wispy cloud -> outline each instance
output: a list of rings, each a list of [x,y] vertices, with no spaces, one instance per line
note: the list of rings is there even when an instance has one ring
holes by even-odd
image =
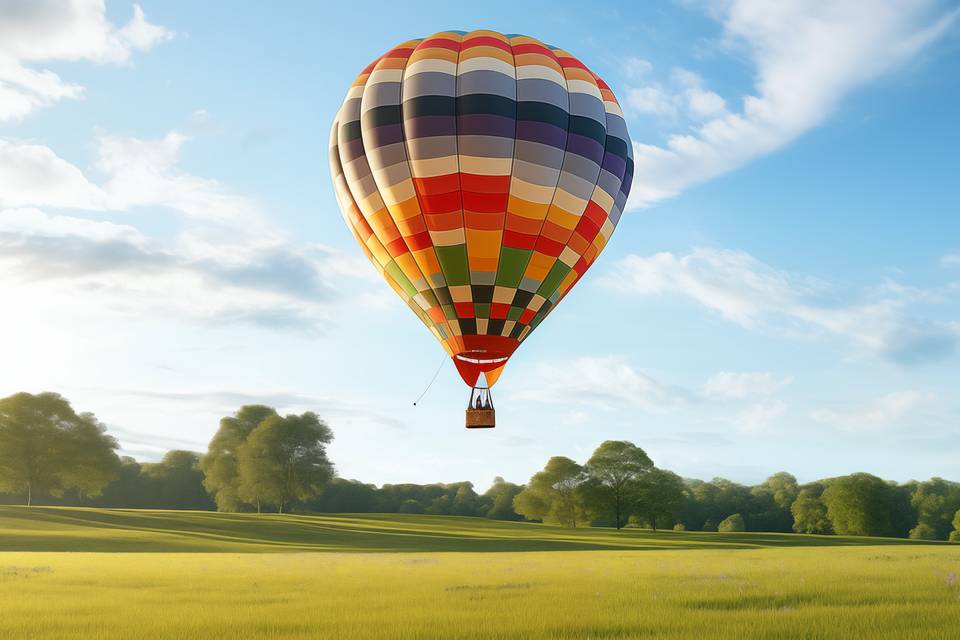
[[[772,395],[792,381],[792,377],[785,377],[781,378],[770,372],[731,372],[723,371],[715,374],[708,379],[704,386],[704,393],[708,396],[718,398],[741,399]]]
[[[741,433],[754,434],[765,430],[786,413],[788,407],[787,403],[777,399],[769,399],[754,404],[733,416],[730,421]]]
[[[725,48],[746,56],[755,68],[754,93],[742,97],[740,109],[727,109],[727,101],[702,85],[665,87],[649,79],[650,67],[630,75],[624,93],[629,111],[679,116],[678,128],[662,145],[635,143],[636,176],[628,208],[646,207],[678,193],[688,186],[714,178],[780,148],[825,121],[846,95],[878,76],[891,71],[943,36],[956,21],[960,9],[939,12],[934,1],[922,0],[880,3],[867,3],[856,0],[812,4],[801,0],[783,0],[774,4],[763,0],[712,0],[701,5],[722,24]]]
[[[636,406],[650,412],[659,413],[684,405],[692,399],[692,395],[683,389],[662,383],[635,368],[620,356],[582,357],[569,360],[539,363],[534,369],[530,382],[523,391],[514,394],[514,399],[570,406],[587,406],[608,411],[621,404]]]
[[[158,44],[174,37],[173,30],[148,22],[140,5],[134,5],[132,18],[125,26],[117,27],[106,19],[104,2],[100,0],[57,0],[42,2],[31,0],[4,0],[0,5],[0,121],[16,120],[25,117],[37,109],[47,107],[63,99],[77,99],[83,96],[84,87],[64,80],[50,69],[37,69],[31,65],[56,61],[87,61],[99,64],[128,64],[134,51],[147,51]]]
[[[900,422],[906,417],[936,399],[935,394],[913,390],[906,390],[887,394],[861,405],[847,408],[821,408],[813,411],[810,416],[815,421],[851,431],[862,431],[889,427]]]
[[[612,276],[605,279],[606,285],[625,293],[642,296],[677,295],[688,298],[718,313],[724,318],[745,328],[778,331],[789,335],[818,333],[842,337],[857,350],[875,354],[904,365],[917,364],[953,355],[960,337],[951,324],[932,320],[920,321],[907,317],[905,309],[918,302],[935,303],[944,296],[940,292],[907,287],[890,282],[860,294],[861,302],[851,303],[849,295],[841,295],[831,283],[777,269],[742,251],[697,248],[685,256],[667,252],[644,257],[631,254],[619,264]]]
[[[940,263],[943,267],[956,267],[960,266],[960,250],[954,250],[946,254],[941,258]]]

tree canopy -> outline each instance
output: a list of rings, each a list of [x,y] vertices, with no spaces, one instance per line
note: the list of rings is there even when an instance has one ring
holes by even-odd
[[[280,513],[293,500],[305,500],[318,494],[325,483],[333,477],[334,469],[326,454],[325,445],[334,439],[331,429],[311,411],[300,415],[270,415],[256,426],[238,450],[239,497],[247,502],[274,505]]]
[[[628,441],[604,441],[595,451],[584,467],[587,482],[583,488],[591,493],[591,501],[595,509],[605,510],[612,515],[615,528],[620,529],[629,513],[626,508],[629,495],[636,492],[640,481],[653,467],[653,463],[641,448]]]
[[[75,491],[80,497],[97,495],[119,473],[120,461],[115,452],[118,446],[116,439],[108,435],[104,426],[90,413],[77,414],[66,399],[55,393],[28,394],[19,393],[0,400],[0,491],[23,494],[26,505],[31,505],[35,497],[47,494],[58,496],[69,490]]]
[[[514,508],[517,513],[530,519],[573,527],[589,523],[580,487],[584,480],[583,467],[569,458],[557,456],[549,459],[544,469],[533,476],[523,491],[519,492],[514,499]]]

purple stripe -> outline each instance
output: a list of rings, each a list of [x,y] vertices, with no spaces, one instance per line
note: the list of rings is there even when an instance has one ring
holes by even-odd
[[[604,153],[603,146],[599,144],[596,140],[578,134],[569,133],[566,150],[592,160],[599,166],[602,161]]]
[[[515,134],[516,120],[511,118],[489,114],[470,114],[458,116],[457,131],[458,135],[485,135],[513,139]]]
[[[364,130],[363,135],[366,146],[371,147],[380,147],[401,142],[404,140],[403,130],[400,124],[394,124],[392,125],[385,125]]]
[[[622,177],[624,173],[626,164],[624,159],[613,153],[604,153],[602,168],[608,171],[612,174],[618,177]]]
[[[407,140],[425,137],[455,135],[457,132],[456,116],[448,115],[441,116],[424,116],[417,118],[405,119],[403,124],[405,131]]]
[[[536,121],[518,120],[516,127],[516,139],[552,146],[562,150],[566,145],[567,131],[550,124]]]

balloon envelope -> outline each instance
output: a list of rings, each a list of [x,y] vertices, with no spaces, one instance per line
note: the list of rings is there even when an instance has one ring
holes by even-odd
[[[368,258],[443,346],[467,384],[474,387],[482,372],[492,387],[510,356],[592,265],[612,235],[626,202],[633,176],[632,149],[623,114],[609,86],[573,56],[530,37],[486,31],[450,31],[402,43],[371,63],[354,81],[333,123],[330,140],[330,164],[337,198],[347,224]]]

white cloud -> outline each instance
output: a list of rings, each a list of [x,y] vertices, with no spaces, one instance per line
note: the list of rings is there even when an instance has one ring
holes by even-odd
[[[99,137],[96,167],[109,177],[103,186],[114,208],[123,209],[140,206],[164,206],[202,221],[232,225],[256,225],[263,228],[263,219],[252,202],[231,192],[215,180],[191,175],[178,168],[181,147],[189,138],[178,131],[172,131],[159,140],[147,140],[130,137],[103,135]]]
[[[634,112],[642,114],[671,115],[677,111],[676,97],[657,84],[628,89],[626,100],[628,108]]]
[[[104,209],[108,207],[108,196],[101,188],[89,181],[77,167],[59,157],[46,146],[24,143],[17,143],[0,140],[0,207],[47,206],[62,208],[91,209]]]
[[[869,430],[893,425],[901,421],[904,417],[936,399],[934,393],[906,390],[883,395],[861,406],[845,410],[823,408],[812,411],[811,418],[816,421],[852,431]]]
[[[621,62],[621,68],[623,75],[630,79],[636,80],[644,77],[652,71],[652,65],[649,61],[633,56],[628,56]]]
[[[169,316],[219,323],[244,323],[282,329],[315,330],[333,320],[333,301],[382,308],[384,300],[356,284],[377,279],[362,256],[292,239],[269,223],[253,201],[228,189],[217,181],[189,174],[179,167],[179,153],[187,138],[174,130],[157,141],[105,135],[98,138],[96,167],[107,176],[102,186],[89,181],[78,168],[41,145],[0,142],[0,281],[10,305],[20,304],[40,313],[48,301],[70,301],[76,310],[137,317]],[[162,240],[148,237],[132,225],[90,219],[80,214],[49,215],[42,207],[81,210],[98,209],[101,217],[144,207],[162,207],[174,213],[172,238]],[[341,281],[351,282],[346,291]]]
[[[785,413],[788,408],[787,404],[779,400],[773,399],[757,403],[737,414],[730,421],[737,426],[738,430],[744,433],[753,434],[760,432],[766,429]]]
[[[953,267],[960,266],[960,250],[956,250],[950,252],[946,254],[941,258],[940,263],[943,267]]]
[[[661,413],[686,404],[689,400],[689,394],[681,389],[663,384],[650,376],[635,369],[620,356],[583,357],[570,360],[542,363],[536,367],[525,390],[514,395],[515,399],[568,406],[589,406],[606,410],[612,409],[619,405],[633,405],[650,412]]]
[[[32,0],[3,0],[0,4],[0,121],[22,118],[38,108],[47,107],[63,99],[78,99],[84,91],[81,86],[65,81],[52,71],[32,69],[29,64],[53,61],[89,61],[99,64],[128,62],[134,51],[147,51],[175,35],[169,29],[149,23],[139,5],[134,5],[132,20],[120,29],[106,19],[104,2],[100,0],[54,0],[43,2]]]
[[[683,256],[665,252],[646,257],[634,255],[627,256],[604,282],[610,287],[635,295],[676,295],[688,298],[718,313],[724,318],[745,328],[775,330],[788,334],[818,332],[842,337],[860,350],[883,356],[905,365],[946,357],[956,352],[957,333],[943,322],[907,320],[903,309],[915,302],[936,302],[940,296],[932,292],[889,283],[866,293],[864,302],[849,303],[849,295],[841,296],[827,283],[774,268],[743,252],[698,248]]]
[[[744,48],[756,68],[755,93],[744,97],[739,111],[728,112],[719,95],[697,92],[687,98],[692,119],[709,117],[690,134],[685,131],[672,134],[663,146],[635,143],[636,176],[628,208],[646,207],[674,195],[686,187],[726,173],[758,157],[778,149],[825,120],[845,95],[877,76],[890,71],[942,36],[960,14],[960,9],[936,15],[930,0],[907,0],[891,3],[873,3],[856,0],[813,4],[800,0],[785,0],[774,4],[763,0],[718,0],[709,3],[710,13],[722,22],[725,39],[730,48]],[[647,113],[661,113],[670,101],[655,92],[639,93],[627,88],[627,106],[648,106]]]
[[[626,93],[626,107],[629,113],[661,116],[673,119],[684,114],[693,121],[700,121],[726,112],[726,101],[714,92],[704,88],[702,77],[686,69],[678,68],[673,70],[671,87],[666,87],[656,82],[650,82],[637,86],[628,86]],[[649,62],[643,61],[647,66],[643,74],[625,68],[624,75],[634,80],[643,79],[652,68]]]
[[[719,372],[708,379],[704,387],[704,393],[708,396],[717,398],[740,399],[772,395],[792,381],[791,377],[777,378],[772,372]]]

